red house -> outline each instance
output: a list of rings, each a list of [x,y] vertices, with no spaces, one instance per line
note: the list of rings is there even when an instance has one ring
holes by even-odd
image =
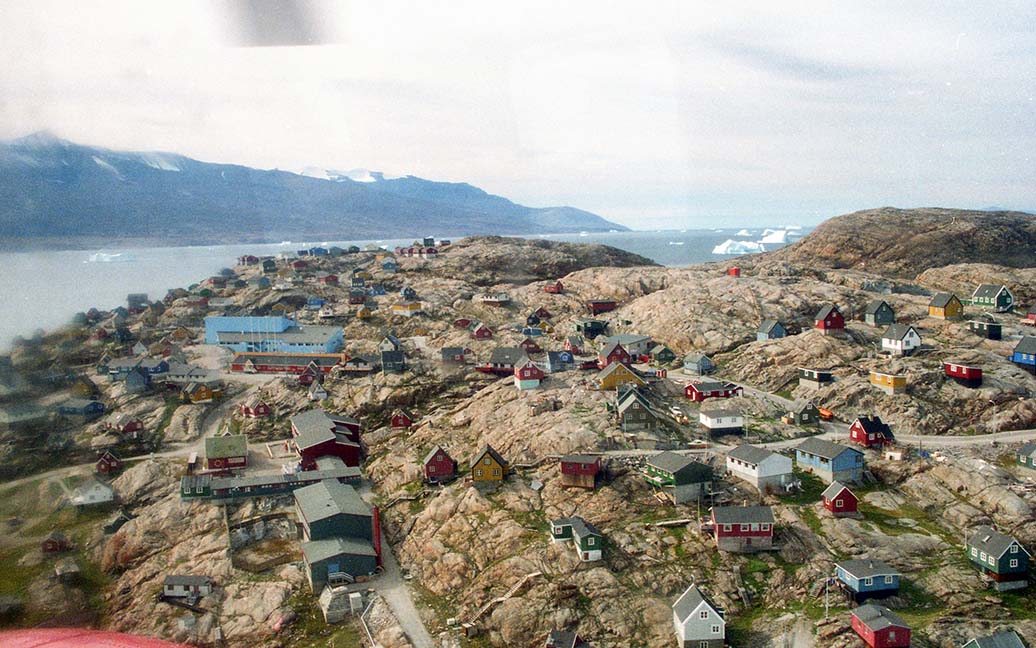
[[[740,267],[735,266],[728,268],[727,273],[730,276],[735,278],[740,277],[741,273]]]
[[[597,300],[589,300],[587,303],[587,307],[591,315],[596,315],[614,310],[617,306],[617,302],[614,300],[609,300],[599,299]]]
[[[850,440],[867,448],[878,447],[894,443],[895,439],[890,427],[881,421],[879,416],[864,416],[856,419],[849,427]]]
[[[562,485],[568,487],[576,487],[594,489],[596,481],[596,477],[601,469],[600,457],[576,454],[571,454],[560,457],[560,470],[562,477]]]
[[[715,542],[720,550],[743,553],[772,549],[775,521],[772,509],[767,506],[723,506],[713,508],[710,522]]]
[[[822,500],[824,507],[836,517],[839,517],[856,514],[858,510],[858,499],[855,495],[849,488],[837,481],[833,481],[822,494]]]
[[[542,352],[542,348],[532,339],[527,337],[519,344],[520,348],[521,348],[529,354],[540,353]]]
[[[390,425],[392,428],[403,429],[410,428],[417,419],[410,411],[404,408],[398,408],[392,414],[390,420]]]
[[[308,265],[307,261],[301,260],[296,260],[290,264],[292,268],[298,270],[305,269]]]
[[[631,356],[619,342],[613,341],[604,346],[598,354],[598,368],[603,369],[614,363],[620,363],[628,366],[632,360]]]
[[[115,453],[110,450],[105,450],[99,457],[95,464],[95,470],[97,474],[105,475],[112,474],[122,469],[122,461]]]
[[[584,340],[579,336],[568,336],[564,344],[564,349],[570,352],[574,355],[581,355],[583,352],[583,348]]]
[[[337,456],[348,466],[359,466],[361,458],[361,447],[359,443],[358,422],[329,415],[322,410],[314,409],[299,414],[291,418],[292,437],[285,445],[290,449],[294,449],[299,456],[304,470],[314,469],[318,458],[326,456]]]
[[[983,380],[983,373],[980,367],[950,362],[944,362],[944,372],[946,376],[951,378],[963,385],[970,387],[977,387],[981,385]]]
[[[489,327],[482,323],[480,323],[472,330],[472,335],[474,339],[481,340],[491,339],[493,336],[493,331]]]
[[[541,306],[536,309],[533,313],[535,315],[542,320],[547,319],[551,319],[552,315],[548,310]]]
[[[304,369],[297,377],[297,381],[300,385],[309,386],[321,376],[322,377],[322,373],[315,365],[311,364]]]
[[[144,430],[144,425],[142,419],[124,414],[118,414],[105,422],[106,429],[122,434],[130,434]]]
[[[445,450],[439,446],[435,446],[425,457],[423,461],[424,472],[426,480],[431,483],[436,483],[450,479],[455,476],[457,469],[457,462],[451,458]]]
[[[564,287],[561,281],[558,280],[553,283],[549,283],[544,286],[544,291],[551,294],[562,294],[564,291]]]
[[[41,549],[44,554],[56,553],[65,551],[71,548],[71,543],[65,535],[59,531],[53,530],[41,543]]]
[[[826,304],[819,310],[815,316],[815,328],[828,335],[843,331],[845,327],[845,322],[843,316],[834,304]]]
[[[323,274],[318,276],[317,279],[318,282],[330,285],[336,285],[339,283],[339,279],[337,275],[328,273],[330,274]]]
[[[453,325],[455,328],[462,329],[466,329],[470,327],[473,321],[469,318],[459,318],[453,321]]]
[[[238,265],[253,265],[259,263],[259,258],[254,255],[245,255],[238,258]]]
[[[743,395],[743,388],[732,383],[724,383],[713,381],[690,382],[685,388],[685,396],[689,399],[695,402],[701,402],[708,398],[727,398]]]
[[[257,394],[252,396],[239,406],[239,411],[241,415],[247,418],[260,418],[268,416],[272,413],[270,406]]]
[[[852,610],[851,623],[852,628],[870,648],[908,648],[910,644],[911,629],[899,616],[886,607],[874,604],[867,604]]]

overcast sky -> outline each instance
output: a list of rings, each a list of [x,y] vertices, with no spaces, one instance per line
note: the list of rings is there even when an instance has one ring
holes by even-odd
[[[346,170],[359,167],[450,181],[465,181],[527,205],[575,205],[635,228],[812,223],[843,212],[883,205],[1036,208],[1036,2],[747,3],[457,2],[299,2],[304,10],[251,13],[247,7],[273,5],[266,0],[191,2],[3,1],[0,5],[0,138],[13,138],[44,128],[75,141],[115,148],[173,151],[208,161],[293,169],[312,165]],[[288,42],[304,37],[312,46],[244,46]]]

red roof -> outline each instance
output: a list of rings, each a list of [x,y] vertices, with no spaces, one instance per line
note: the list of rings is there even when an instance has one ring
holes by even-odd
[[[0,631],[0,644],[7,648],[188,648],[183,644],[178,644],[152,638],[105,631],[70,628],[62,629],[39,629]]]

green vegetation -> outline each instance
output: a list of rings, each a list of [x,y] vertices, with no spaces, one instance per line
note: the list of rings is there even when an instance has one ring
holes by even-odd
[[[796,468],[793,473],[794,478],[801,481],[802,487],[798,492],[792,493],[782,493],[778,495],[782,502],[788,504],[796,504],[800,505],[811,504],[821,499],[821,495],[827,486],[821,479],[814,474],[802,471]]]
[[[813,533],[819,537],[825,536],[822,529],[822,525],[815,511],[810,506],[802,506],[798,511],[804,523],[810,528]]]
[[[307,592],[295,593],[287,603],[297,616],[295,622],[290,626],[285,637],[285,644],[302,648],[351,648],[362,645],[361,638],[363,633],[356,620],[351,618],[341,625],[329,625],[324,621],[321,611]]]

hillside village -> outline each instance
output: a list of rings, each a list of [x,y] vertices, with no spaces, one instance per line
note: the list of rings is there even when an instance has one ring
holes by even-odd
[[[242,256],[235,267],[161,297],[130,294],[124,307],[82,312],[64,329],[20,340],[0,364],[4,563],[15,566],[0,583],[4,625],[94,625],[204,646],[640,646],[997,647],[1036,645],[1036,613],[1029,604],[1036,508],[1036,269],[998,267],[979,255],[908,276],[854,266],[813,268],[780,253],[684,268],[666,268],[612,248],[476,236],[455,242],[427,238],[396,250],[316,247],[267,258]]]

